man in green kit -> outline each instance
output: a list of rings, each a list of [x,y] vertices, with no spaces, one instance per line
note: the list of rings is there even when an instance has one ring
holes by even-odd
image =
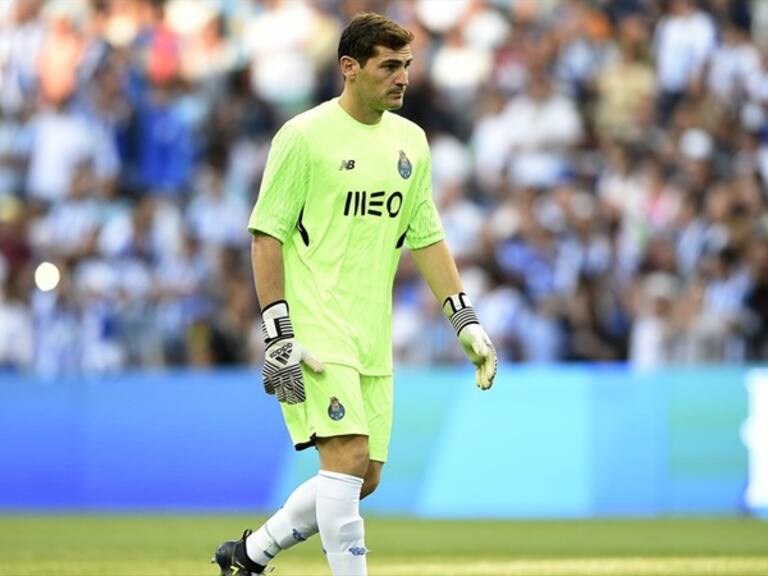
[[[249,222],[255,284],[263,314],[266,349],[263,379],[266,391],[278,399],[291,437],[297,451],[315,445],[320,458],[320,472],[293,491],[281,509],[256,531],[246,530],[240,540],[224,542],[214,555],[223,576],[262,574],[275,555],[319,532],[333,576],[367,576],[363,518],[359,514],[359,500],[375,490],[387,457],[392,421],[393,395],[391,326],[393,280],[403,245],[409,248],[421,274],[439,301],[470,361],[476,366],[476,384],[485,391],[491,387],[496,373],[496,353],[464,292],[456,266],[443,239],[444,233],[432,198],[429,149],[425,134],[417,125],[389,111],[402,107],[412,56],[413,34],[383,16],[369,13],[355,16],[342,33],[337,54],[345,85],[341,95],[289,120],[274,137],[259,194]]]

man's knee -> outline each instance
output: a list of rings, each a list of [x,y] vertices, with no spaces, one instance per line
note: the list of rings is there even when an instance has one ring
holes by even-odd
[[[324,470],[343,473],[365,478],[369,465],[369,458],[368,437],[360,435],[341,436],[324,438],[318,438],[316,443],[320,456],[321,468]]]

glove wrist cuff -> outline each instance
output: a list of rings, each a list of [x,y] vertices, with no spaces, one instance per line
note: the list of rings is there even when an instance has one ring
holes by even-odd
[[[450,296],[443,302],[443,312],[453,326],[457,335],[458,336],[465,327],[472,324],[479,324],[479,321],[468,297],[464,291]]]
[[[280,300],[271,304],[262,310],[262,316],[263,322],[261,328],[265,343],[268,346],[275,341],[294,337],[294,332],[289,315],[288,303],[284,300]]]

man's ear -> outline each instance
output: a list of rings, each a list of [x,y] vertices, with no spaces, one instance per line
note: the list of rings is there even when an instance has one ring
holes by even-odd
[[[340,68],[345,80],[354,80],[361,67],[358,61],[350,56],[345,55],[339,60],[339,64]]]

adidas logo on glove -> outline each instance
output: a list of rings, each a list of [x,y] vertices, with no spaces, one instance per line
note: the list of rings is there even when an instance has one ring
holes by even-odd
[[[270,358],[279,362],[285,365],[289,358],[292,351],[293,346],[291,342],[289,342],[270,352]]]

